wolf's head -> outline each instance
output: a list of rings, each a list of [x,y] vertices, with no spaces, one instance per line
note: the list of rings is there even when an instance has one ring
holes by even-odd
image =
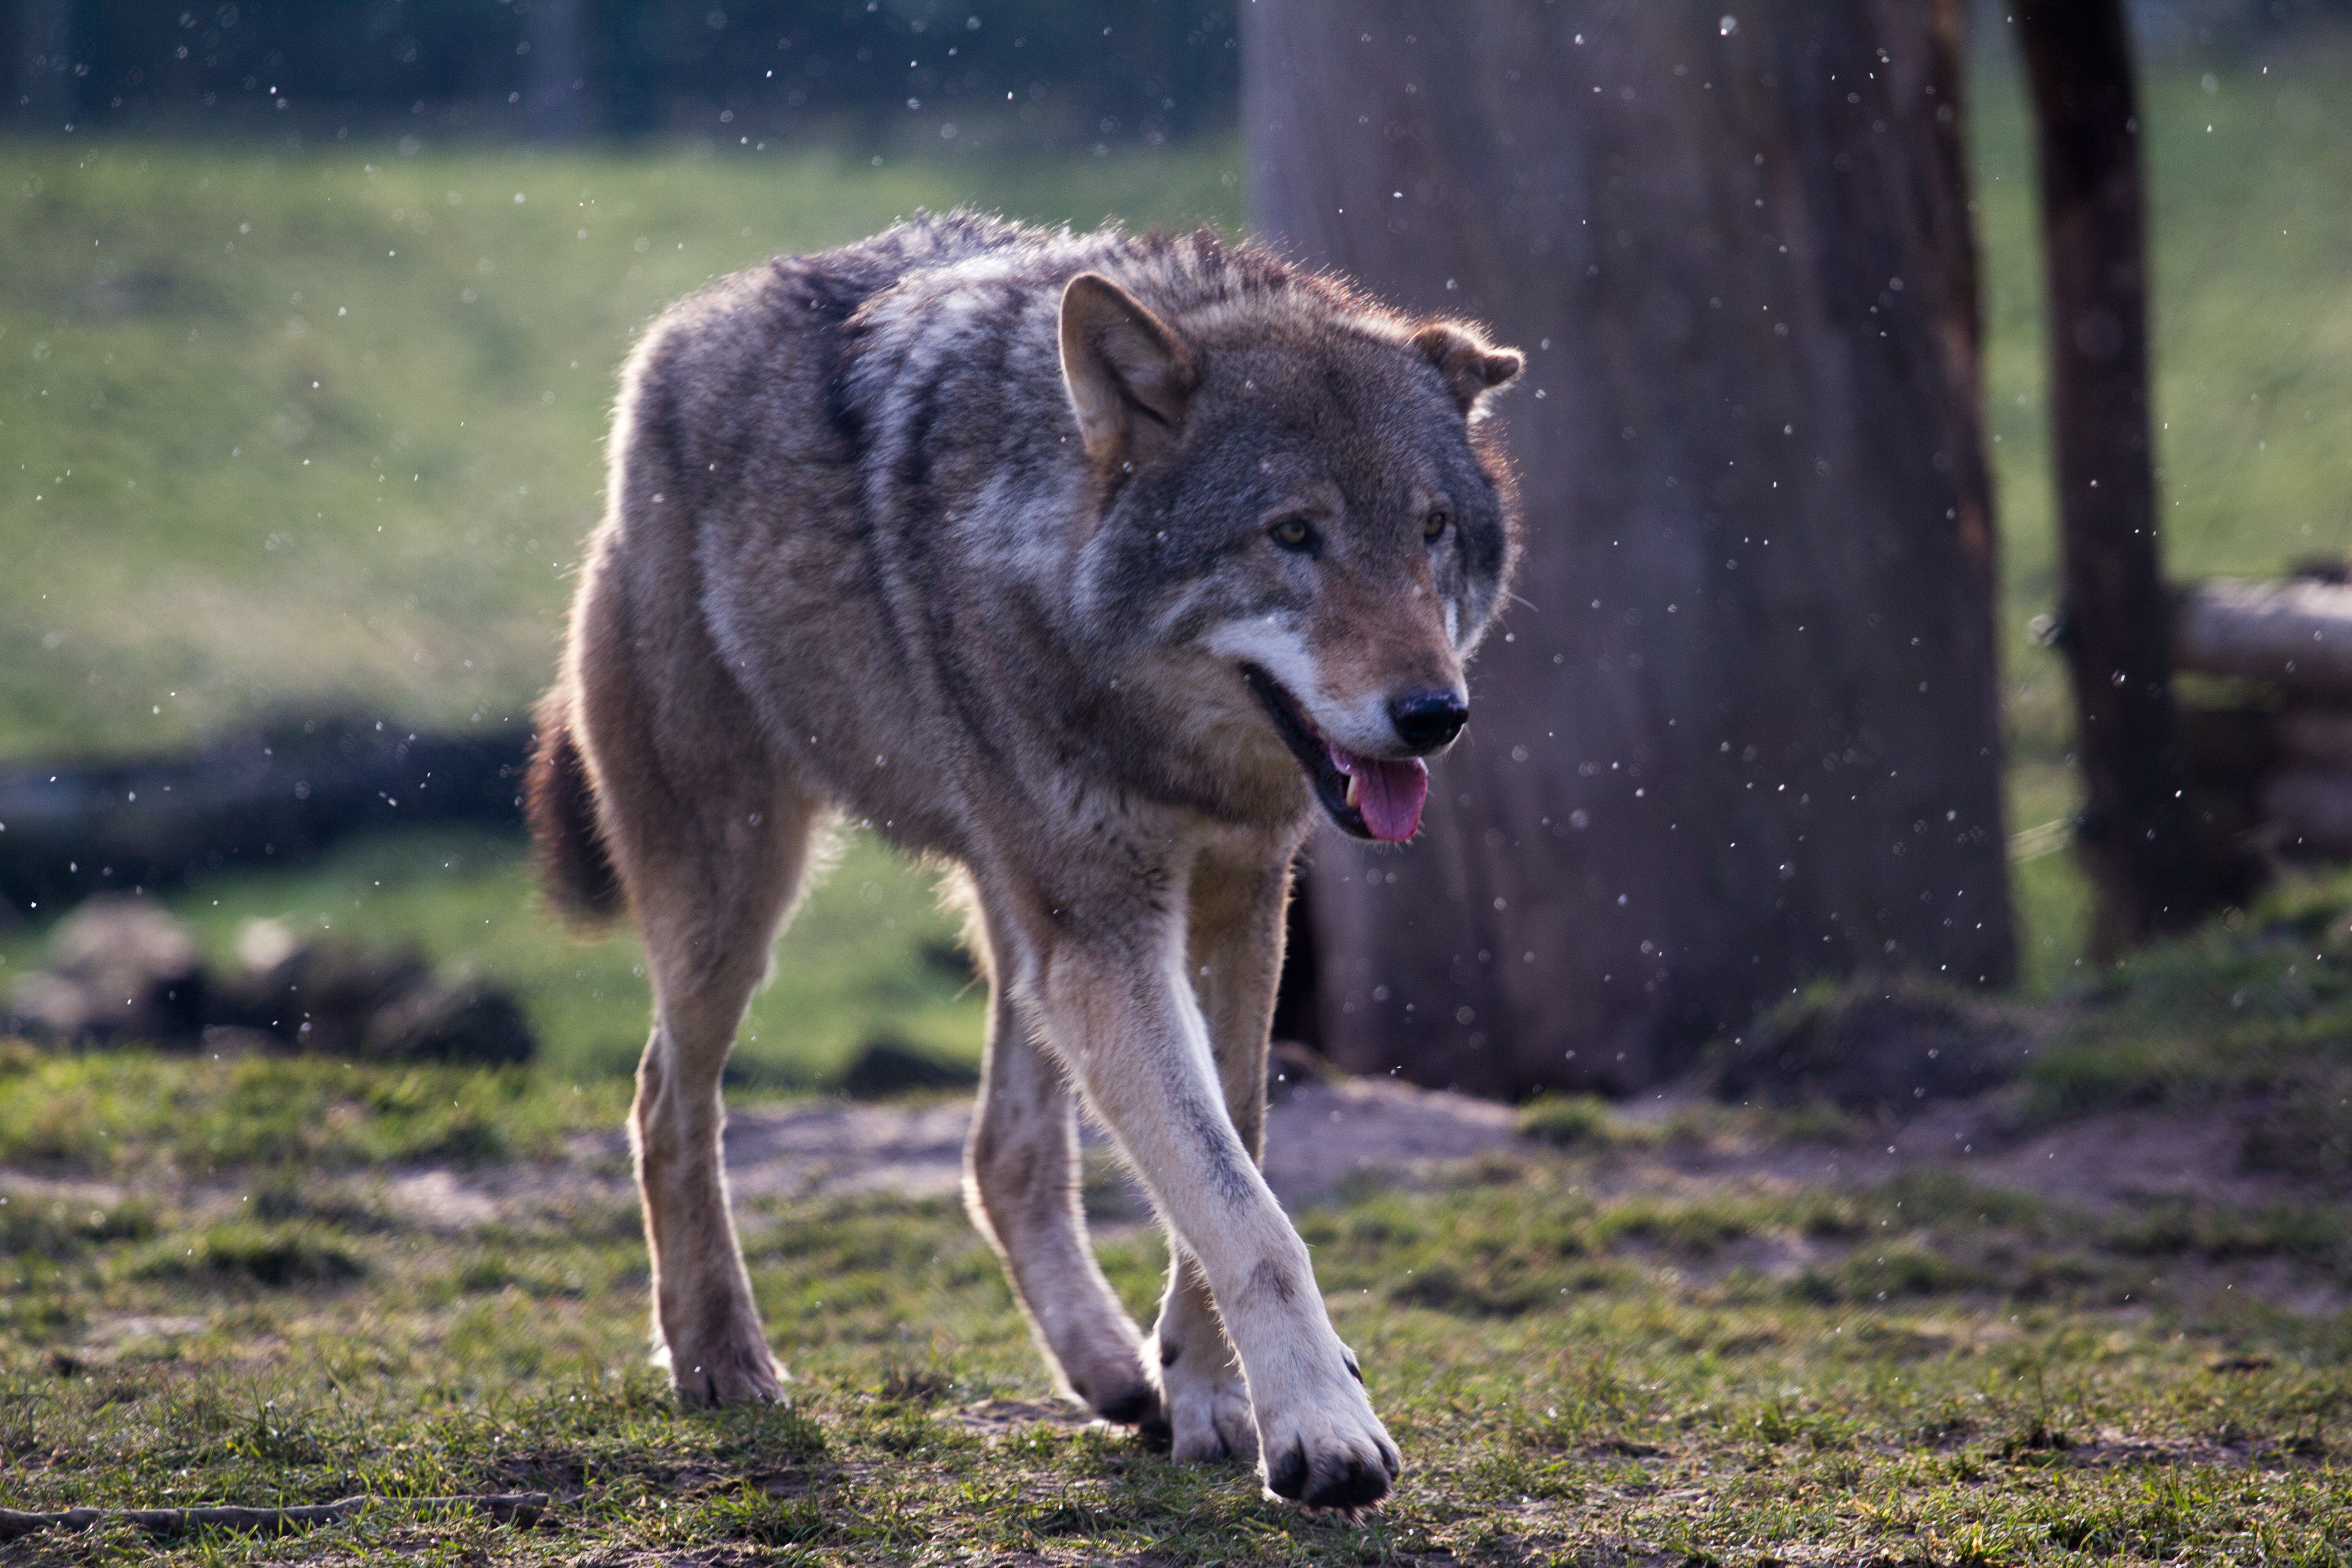
[[[1081,273],[1066,287],[1059,317],[1063,373],[1089,458],[1104,488],[1104,508],[1085,552],[1092,591],[1188,680],[1189,728],[1219,754],[1228,790],[1296,801],[1299,773],[1337,826],[1357,837],[1402,842],[1417,831],[1428,784],[1423,759],[1448,748],[1470,717],[1463,666],[1500,604],[1515,548],[1506,471],[1479,428],[1487,397],[1519,371],[1521,355],[1489,344],[1476,327],[1454,321],[1410,321],[1369,306],[1324,280],[1272,271],[1282,286],[1234,292],[1161,317],[1106,276]]]

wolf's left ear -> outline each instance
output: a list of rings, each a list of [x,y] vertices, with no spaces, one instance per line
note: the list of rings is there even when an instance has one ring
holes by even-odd
[[[1199,373],[1193,355],[1151,311],[1109,279],[1090,271],[1073,278],[1063,293],[1059,320],[1060,353],[1063,374],[1089,457],[1103,462],[1137,460],[1168,443],[1181,423]]]
[[[1510,381],[1523,368],[1523,357],[1517,351],[1493,347],[1475,328],[1462,322],[1441,321],[1426,324],[1412,334],[1412,344],[1441,373],[1463,414],[1475,417],[1482,397]]]

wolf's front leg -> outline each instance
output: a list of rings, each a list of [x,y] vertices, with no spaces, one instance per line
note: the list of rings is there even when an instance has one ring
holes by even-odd
[[[1051,1044],[1071,1065],[1157,1200],[1180,1247],[1197,1260],[1244,1369],[1255,1418],[1262,1476],[1276,1494],[1320,1507],[1360,1508],[1384,1496],[1401,1467],[1396,1447],[1371,1409],[1354,1363],[1328,1321],[1304,1245],[1275,1200],[1227,1111],[1202,1013],[1184,974],[1181,933],[1146,927],[1053,941],[1038,956],[1038,986]]]
[[[1284,929],[1295,843],[1287,834],[1272,840],[1203,851],[1189,879],[1186,976],[1202,1012],[1228,1113],[1243,1145],[1262,1166],[1268,1035],[1283,958]],[[1231,1456],[1255,1458],[1258,1447],[1248,1388],[1198,1261],[1177,1247],[1172,1247],[1167,1290],[1155,1332],[1163,1398],[1176,1458],[1212,1461]]]

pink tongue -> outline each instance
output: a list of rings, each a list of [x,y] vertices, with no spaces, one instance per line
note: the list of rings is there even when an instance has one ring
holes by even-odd
[[[1399,843],[1410,839],[1417,830],[1427,795],[1428,775],[1424,763],[1418,759],[1390,761],[1360,757],[1331,744],[1328,752],[1334,765],[1358,780],[1357,805],[1368,828],[1377,840]]]

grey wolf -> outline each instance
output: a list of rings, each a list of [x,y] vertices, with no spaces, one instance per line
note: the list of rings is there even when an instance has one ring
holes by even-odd
[[[652,1261],[654,1341],[686,1401],[777,1399],[783,1376],[762,1333],[730,1218],[719,1145],[721,1065],[826,825],[845,811],[906,850],[958,868],[992,1008],[966,1184],[971,1216],[1002,1255],[1042,1349],[1067,1390],[1108,1419],[1165,1431],[1179,1459],[1255,1456],[1270,1489],[1314,1506],[1363,1507],[1389,1490],[1401,1460],[1324,1309],[1307,1251],[1259,1174],[1265,1063],[1291,866],[1318,810],[1354,837],[1398,843],[1417,831],[1428,773],[1469,716],[1463,666],[1496,613],[1516,548],[1507,470],[1481,416],[1522,362],[1464,321],[1406,319],[1336,281],[1217,237],[1046,233],[956,214],[727,278],[659,319],[627,365],[610,447],[609,504],[581,576],[558,683],[542,702],[528,808],[546,860],[576,907],[627,906],[645,941],[656,1006],[630,1124]],[[1166,1224],[1173,1267],[1150,1340],[1124,1312],[1093,1258],[1076,1190],[1079,1101],[1105,1122]]]

